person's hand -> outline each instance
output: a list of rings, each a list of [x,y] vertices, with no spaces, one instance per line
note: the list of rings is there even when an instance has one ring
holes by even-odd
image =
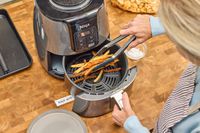
[[[150,22],[150,15],[137,15],[135,18],[126,25],[124,26],[120,32],[121,35],[134,35],[138,38],[136,40],[131,43],[133,44],[130,44],[130,47],[136,47],[137,45],[142,43],[146,41],[152,37],[151,27]]]
[[[123,126],[123,125],[127,118],[133,115],[135,115],[135,114],[131,107],[127,93],[125,93],[127,92],[123,93],[123,99],[122,97],[123,105],[123,109],[121,110],[120,111],[116,104],[114,107],[114,109],[112,114],[113,118],[113,120],[117,125],[122,126]]]

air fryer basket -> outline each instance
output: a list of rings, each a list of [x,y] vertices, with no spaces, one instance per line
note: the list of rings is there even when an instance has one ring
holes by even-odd
[[[70,57],[65,57],[63,58],[63,62],[66,79],[68,79],[72,85],[81,90],[87,93],[94,95],[102,95],[106,92],[112,91],[114,89],[121,84],[126,77],[128,68],[128,62],[125,54],[124,53],[119,56],[119,62],[117,62],[115,66],[111,66],[104,68],[107,70],[115,68],[121,68],[123,69],[118,72],[106,73],[104,73],[102,78],[101,79],[98,83],[93,83],[93,81],[94,79],[84,81],[76,84],[74,81],[79,79],[82,77],[70,78],[73,74],[76,69],[72,68],[71,67],[72,64],[75,64],[80,63],[84,61],[85,58],[87,61],[92,58],[92,51],[96,51],[100,48],[96,48],[98,49],[92,50],[90,51],[85,53]],[[111,53],[115,53],[120,47],[118,45],[114,45],[110,50]],[[93,73],[94,75],[99,73]]]

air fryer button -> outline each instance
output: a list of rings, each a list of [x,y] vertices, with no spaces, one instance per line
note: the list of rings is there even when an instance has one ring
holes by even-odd
[[[89,39],[87,39],[87,44],[90,44],[96,42],[92,39],[87,38]]]
[[[81,44],[85,42],[84,39],[79,39],[79,44]]]
[[[44,30],[41,26],[41,36],[43,40],[45,39],[45,35]]]
[[[79,44],[81,48],[82,47],[85,45],[82,43]]]
[[[97,29],[96,28],[94,25],[91,29],[91,33],[94,34],[96,34]]]
[[[92,40],[94,39],[94,36],[92,36],[88,37]]]
[[[89,48],[94,46],[95,44],[96,43],[92,43],[88,44],[88,46]]]

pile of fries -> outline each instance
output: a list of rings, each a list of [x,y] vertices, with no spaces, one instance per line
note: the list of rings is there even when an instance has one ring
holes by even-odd
[[[104,69],[110,66],[115,66],[116,63],[120,61],[117,59],[105,66],[97,70],[93,71],[94,68],[101,63],[102,63],[106,60],[113,56],[113,54],[110,54],[110,51],[105,52],[103,55],[99,56],[94,56],[97,54],[93,51],[92,53],[94,57],[88,61],[84,60],[82,63],[76,64],[71,65],[71,68],[76,68],[78,69],[74,71],[73,76],[69,77],[71,78],[82,77],[77,80],[73,81],[76,83],[82,82],[82,81],[90,79],[94,79],[94,83],[98,82],[103,76],[104,72],[105,73],[117,72],[121,70],[121,68],[117,68],[108,70]],[[98,73],[98,75],[94,75],[94,73]]]

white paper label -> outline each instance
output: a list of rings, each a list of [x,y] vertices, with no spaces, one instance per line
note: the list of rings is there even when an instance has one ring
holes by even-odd
[[[59,107],[60,106],[68,103],[74,101],[74,97],[71,95],[64,97],[60,99],[54,101],[57,107]]]

